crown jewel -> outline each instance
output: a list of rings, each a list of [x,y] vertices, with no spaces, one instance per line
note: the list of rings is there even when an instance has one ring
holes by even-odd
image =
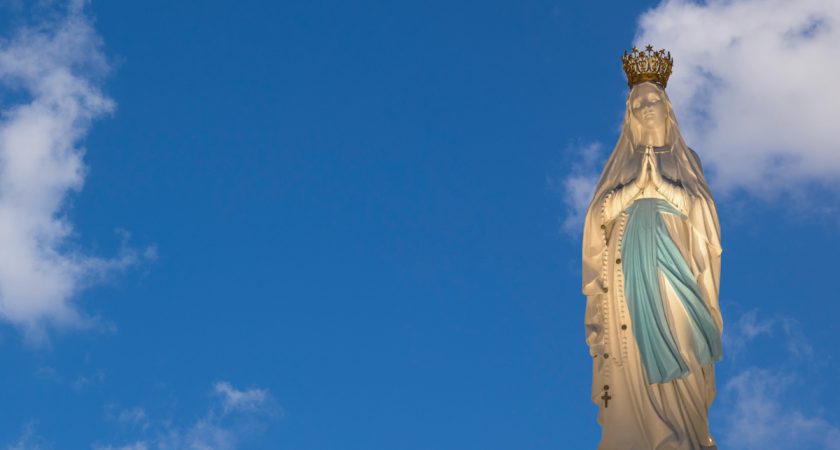
[[[629,54],[626,50],[622,57],[623,67],[628,79],[628,86],[632,87],[636,84],[647,81],[651,81],[660,85],[664,88],[672,72],[673,59],[668,51],[666,55],[664,48],[654,52],[652,45],[647,45],[644,51],[640,51],[635,46]]]

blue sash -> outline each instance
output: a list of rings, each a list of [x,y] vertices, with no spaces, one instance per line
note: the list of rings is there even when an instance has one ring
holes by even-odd
[[[625,278],[625,292],[635,337],[649,384],[662,383],[685,376],[689,370],[679,352],[665,315],[659,281],[658,272],[662,271],[685,307],[691,326],[694,339],[696,356],[701,365],[707,365],[722,358],[722,348],[720,334],[703,302],[694,276],[668,231],[660,212],[686,217],[663,199],[645,198],[636,201],[626,209],[629,215],[622,244],[622,266]]]

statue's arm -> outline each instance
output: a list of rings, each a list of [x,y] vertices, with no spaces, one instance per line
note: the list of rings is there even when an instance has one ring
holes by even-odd
[[[691,200],[691,196],[683,187],[666,180],[660,178],[655,186],[658,193],[667,201],[684,214],[688,213]]]
[[[698,284],[701,290],[701,293],[706,301],[711,316],[719,332],[723,332],[723,323],[719,305],[719,281],[716,277],[720,272],[720,255],[710,254],[710,260],[706,262],[707,266],[701,271],[698,277]]]
[[[709,308],[713,320],[721,334],[723,329],[723,322],[719,304],[719,295],[721,268],[721,259],[722,249],[720,243],[720,229],[715,204],[710,194],[708,198],[702,196],[694,199],[686,195],[686,201],[694,203],[686,205],[690,208],[690,221],[694,224],[696,240],[694,244],[695,259],[698,270],[698,283]],[[689,148],[689,154],[698,170],[696,174],[702,184],[706,183],[701,161],[698,155],[694,150]]]
[[[721,258],[722,250],[720,246],[719,229],[713,205],[701,198],[696,203],[692,209],[690,219],[692,226],[692,253],[698,285],[718,329],[722,332],[723,323],[719,306],[719,295],[721,268]]]
[[[615,219],[625,208],[631,204],[642,191],[641,187],[637,186],[635,182],[631,182],[620,186],[608,192],[601,204],[601,219],[603,225]]]
[[[584,320],[586,337],[586,341],[589,348],[590,356],[594,357],[603,352],[603,327],[601,314],[598,305],[600,294],[587,295],[585,316]]]

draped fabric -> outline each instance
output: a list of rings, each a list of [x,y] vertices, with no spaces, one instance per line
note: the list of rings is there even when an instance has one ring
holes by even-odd
[[[623,238],[623,268],[625,279],[625,291],[635,338],[649,384],[661,383],[685,376],[690,370],[679,352],[667,320],[659,282],[659,271],[663,273],[676,292],[688,313],[697,359],[704,366],[722,358],[721,340],[710,314],[704,305],[698,287],[690,270],[660,217],[660,213],[686,217],[666,201],[659,199],[638,199],[627,210],[629,216]]]

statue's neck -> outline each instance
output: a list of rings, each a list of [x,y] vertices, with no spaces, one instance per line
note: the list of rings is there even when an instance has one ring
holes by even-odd
[[[661,147],[665,145],[665,130],[661,128],[655,129],[648,129],[644,130],[642,136],[640,144],[644,146]]]

